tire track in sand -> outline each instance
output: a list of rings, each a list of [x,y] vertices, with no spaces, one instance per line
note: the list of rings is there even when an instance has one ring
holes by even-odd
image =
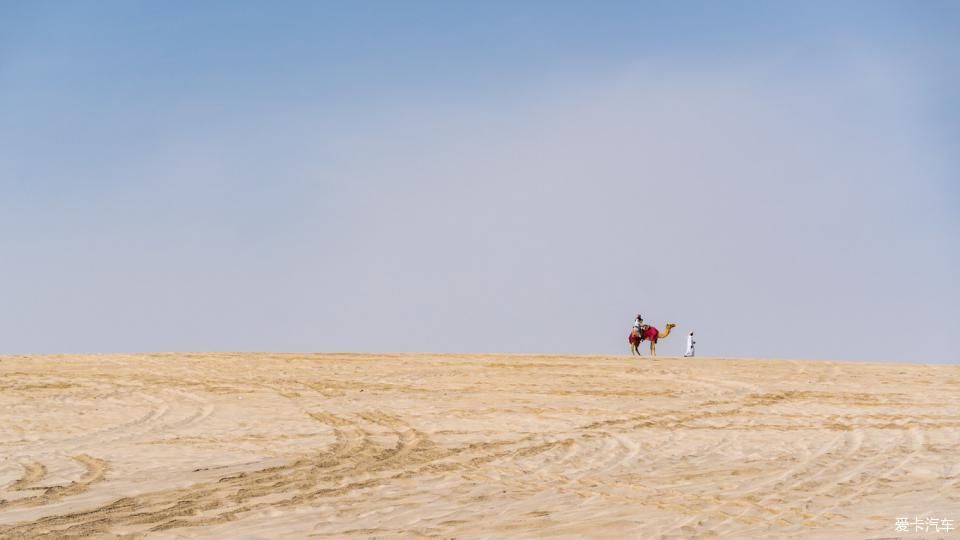
[[[49,533],[57,537],[83,536],[117,529],[160,530],[224,522],[234,519],[238,513],[269,506],[294,506],[339,490],[352,490],[359,486],[349,480],[359,475],[376,477],[361,484],[384,480],[375,473],[389,473],[398,468],[401,475],[406,464],[421,465],[444,453],[423,452],[421,457],[412,456],[416,451],[433,448],[432,442],[397,418],[378,411],[368,411],[351,420],[327,413],[310,413],[314,419],[330,425],[334,432],[335,441],[328,447],[314,455],[297,459],[286,465],[224,477],[212,482],[201,483],[189,488],[151,493],[122,499],[95,509],[41,519],[0,529],[0,537],[16,537]],[[80,491],[79,486],[103,475],[87,474],[81,481],[50,489],[42,495],[16,504],[42,504]]]
[[[28,488],[32,484],[37,482],[46,476],[47,470],[43,464],[38,462],[33,462],[22,465],[24,472],[20,478],[6,488],[11,491],[21,491]]]
[[[67,484],[45,487],[29,487],[29,485],[37,482],[45,476],[46,468],[42,465],[37,463],[31,464],[20,485],[18,490],[44,490],[38,495],[8,500],[0,500],[0,510],[29,506],[39,506],[87,491],[93,483],[102,481],[108,466],[106,461],[86,455],[77,455],[72,458],[84,466],[85,472],[80,478]]]

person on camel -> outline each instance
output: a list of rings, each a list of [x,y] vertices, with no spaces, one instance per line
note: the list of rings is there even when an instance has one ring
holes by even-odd
[[[641,314],[637,314],[637,315],[633,324],[633,329],[638,332],[640,332],[641,328],[643,325],[643,319]]]
[[[642,327],[644,326],[643,319],[641,314],[637,314],[633,323],[631,334],[631,336],[636,336],[642,339],[642,331],[643,333]]]

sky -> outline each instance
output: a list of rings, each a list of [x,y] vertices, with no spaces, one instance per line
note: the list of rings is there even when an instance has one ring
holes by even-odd
[[[175,351],[388,351],[628,354],[627,334],[637,312],[655,326],[679,325],[658,347],[659,354],[682,354],[687,332],[695,331],[699,355],[921,362],[960,362],[960,241],[960,4],[953,2],[696,2],[186,1],[63,1],[0,2],[0,354]]]

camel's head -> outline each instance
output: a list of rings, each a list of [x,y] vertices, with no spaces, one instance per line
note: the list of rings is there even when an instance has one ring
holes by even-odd
[[[671,329],[677,326],[673,323],[667,323],[666,326],[667,329]]]

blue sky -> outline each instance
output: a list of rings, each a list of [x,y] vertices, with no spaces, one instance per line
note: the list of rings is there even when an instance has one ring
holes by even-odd
[[[0,353],[172,350],[316,350],[622,353],[631,318],[638,311],[660,326],[669,319],[697,333],[702,354],[936,362],[960,360],[948,338],[960,332],[957,234],[960,230],[960,43],[956,2],[854,2],[523,2],[8,2],[0,5],[0,201],[4,264],[0,270]],[[660,351],[679,353],[683,339],[677,339]]]

